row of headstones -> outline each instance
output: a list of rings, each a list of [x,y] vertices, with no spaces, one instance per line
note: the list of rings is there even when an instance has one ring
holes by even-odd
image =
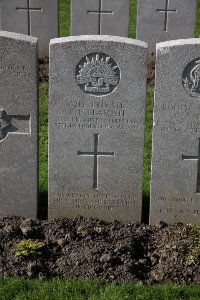
[[[147,44],[137,40],[111,36],[79,36],[52,40],[50,44],[49,144],[49,218],[62,216],[71,217],[79,215],[107,220],[134,221],[141,222],[144,137],[145,116]],[[154,225],[159,219],[170,223],[177,222],[200,224],[200,80],[200,39],[188,39],[161,43],[157,45],[157,56],[154,119],[150,222]],[[0,87],[1,91],[0,110],[0,151],[1,155],[0,174],[0,214],[6,214],[33,217],[37,217],[38,159],[38,94],[37,71],[37,38],[6,32],[0,32]]]
[[[168,40],[187,38],[193,38],[194,32],[196,13],[196,0],[138,0],[137,28],[137,39],[148,42],[149,48],[149,56],[151,57],[155,50],[156,43]],[[50,39],[58,37],[58,0],[0,0],[0,29],[8,31],[21,33],[35,36],[39,38],[39,57],[48,56],[48,49]],[[72,5],[71,30],[72,35],[94,34],[99,35],[103,34],[128,37],[129,15],[129,0],[71,0]]]

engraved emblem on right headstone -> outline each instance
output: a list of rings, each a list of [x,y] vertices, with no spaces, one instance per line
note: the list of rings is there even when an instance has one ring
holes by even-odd
[[[183,73],[183,75],[182,82],[185,89],[188,94],[193,97],[196,98],[200,99],[200,58],[198,58],[194,60],[187,65]]]
[[[77,83],[83,91],[89,94],[97,96],[101,96],[106,95],[112,92],[116,88],[119,83],[120,79],[120,70],[116,62],[112,58],[107,55],[103,53],[92,53],[83,58],[79,63],[76,68],[76,77]]]

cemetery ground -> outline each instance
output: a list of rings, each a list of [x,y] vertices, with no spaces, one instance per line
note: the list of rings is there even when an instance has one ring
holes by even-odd
[[[180,224],[169,225],[161,222],[154,226],[135,224],[124,224],[117,222],[108,223],[97,220],[79,218],[72,220],[63,219],[47,220],[47,148],[48,138],[47,134],[48,114],[48,64],[45,58],[40,66],[42,73],[40,87],[40,185],[39,220],[27,220],[16,217],[0,217],[0,276],[5,279],[0,279],[0,299],[61,299],[200,299],[200,290],[194,287],[174,285],[158,286],[144,286],[156,283],[163,284],[183,284],[200,285],[200,227]],[[154,66],[150,65],[149,70],[147,96],[145,143],[144,181],[143,186],[143,222],[148,223],[150,179],[153,100],[153,82]],[[69,35],[70,6],[68,1],[63,0],[60,4],[60,28],[61,36]],[[100,281],[71,281],[71,279],[96,279]],[[131,14],[135,11],[136,1],[131,1]],[[196,36],[200,35],[200,21],[196,25]],[[135,30],[133,26],[128,36],[135,38]],[[56,277],[64,278],[69,280],[58,279],[47,280]],[[200,11],[200,1],[198,1],[198,15]],[[135,285],[131,284],[119,284],[124,282],[135,283]],[[8,277],[18,277],[19,279],[8,279]],[[21,243],[24,239],[28,243]],[[135,22],[133,17],[130,22]],[[44,280],[43,285],[40,280]]]

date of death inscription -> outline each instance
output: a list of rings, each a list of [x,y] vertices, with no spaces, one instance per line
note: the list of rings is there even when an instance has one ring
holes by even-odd
[[[180,214],[185,214],[200,215],[200,198],[190,197],[168,197],[162,196],[160,197],[155,197],[151,200],[154,204],[154,209],[153,209],[155,213]]]
[[[68,128],[95,129],[111,129],[128,130],[139,131],[139,121],[135,119],[131,114],[130,116],[130,110],[126,104],[122,102],[93,101],[88,104],[82,101],[72,101],[66,103],[66,108],[65,113],[57,117],[56,127],[62,129]]]
[[[31,75],[30,76],[30,71],[27,66],[23,65],[20,63],[17,64],[15,55],[18,55],[11,49],[2,49],[0,46],[0,77],[3,76],[8,76],[25,78],[29,78]]]
[[[157,113],[155,113],[155,115],[154,128],[158,131],[165,133],[171,132],[172,133],[200,133],[200,106],[198,105],[189,105],[181,104],[183,105],[173,104],[162,104],[164,105],[158,107],[157,109]]]
[[[57,205],[62,205],[70,207],[75,209],[92,210],[114,210],[118,208],[123,207],[135,206],[136,204],[135,196],[133,195],[117,195],[103,194],[75,193],[69,193],[65,194],[61,193],[58,193],[58,197],[55,199],[54,204]]]

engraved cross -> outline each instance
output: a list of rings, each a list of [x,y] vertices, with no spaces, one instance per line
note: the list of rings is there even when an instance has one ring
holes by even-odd
[[[87,14],[98,14],[98,35],[101,35],[101,31],[102,15],[105,14],[113,14],[113,12],[111,11],[106,11],[102,9],[102,1],[104,0],[99,0],[99,10],[95,11],[96,10],[89,10],[88,9]]]
[[[27,7],[24,8],[20,7],[16,7],[17,12],[18,11],[22,11],[27,12],[27,16],[28,30],[28,35],[31,35],[31,12],[42,12],[42,8],[31,8],[30,5],[30,0],[27,0]]]
[[[94,189],[98,189],[98,157],[101,156],[109,156],[113,157],[114,156],[114,152],[100,152],[98,151],[99,139],[99,134],[94,134],[94,152],[84,152],[78,151],[78,156],[90,156],[94,157],[94,161],[93,176],[93,187]]]
[[[168,20],[168,13],[177,13],[177,10],[176,9],[172,10],[173,9],[168,9],[169,7],[169,1],[171,0],[166,0],[166,4],[165,9],[157,9],[156,12],[160,12],[165,14],[164,27],[164,32],[167,32]]]
[[[7,115],[6,111],[2,109],[0,109],[0,142],[7,137],[8,133],[23,134],[30,134],[30,115],[26,116],[14,115]]]
[[[199,140],[198,155],[196,156],[186,156],[182,155],[182,160],[191,160],[195,161],[193,160],[197,161],[197,184],[196,193],[200,193],[200,139],[197,140]]]

